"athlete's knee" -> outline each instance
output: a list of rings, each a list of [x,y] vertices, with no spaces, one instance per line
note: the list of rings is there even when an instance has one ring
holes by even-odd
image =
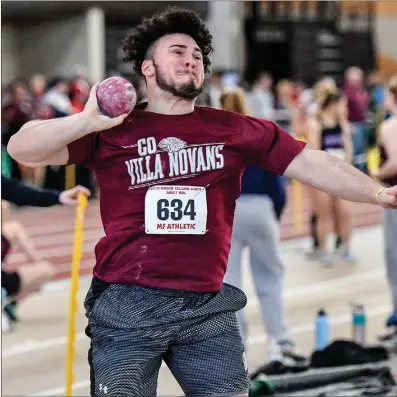
[[[3,226],[5,231],[10,238],[14,238],[19,235],[24,228],[24,227],[21,222],[14,220],[10,221],[7,221]]]
[[[41,276],[40,277],[41,281],[44,283],[54,278],[55,274],[55,270],[54,266],[51,262],[43,260],[39,262],[38,262],[34,265],[36,268],[37,274]]]

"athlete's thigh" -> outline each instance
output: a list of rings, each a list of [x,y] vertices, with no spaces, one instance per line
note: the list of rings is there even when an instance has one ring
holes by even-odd
[[[249,391],[250,380],[244,352],[244,348],[237,323],[235,312],[224,312],[210,315],[205,319],[201,319],[187,328],[185,335],[181,337],[179,341],[171,346],[164,359],[184,392],[188,396],[230,396],[243,395]]]
[[[133,287],[112,284],[94,298],[91,289],[87,295],[86,302],[88,325],[86,332],[91,339],[91,345],[88,358],[90,366],[91,396],[122,397],[151,397],[156,396],[158,374],[162,360],[162,356],[167,349],[170,336],[168,329],[157,323],[158,319],[163,317],[166,313],[161,314],[162,308],[155,298],[147,299],[140,294],[140,290]],[[144,321],[148,318],[150,319],[150,323]]]
[[[94,326],[90,326],[88,331],[91,335],[91,345],[88,358],[90,366],[91,396],[125,397],[129,396],[144,397],[152,397],[156,396],[158,376],[162,360],[164,349],[161,343],[156,343],[153,333],[149,329],[138,332],[132,332],[121,329],[112,329]]]

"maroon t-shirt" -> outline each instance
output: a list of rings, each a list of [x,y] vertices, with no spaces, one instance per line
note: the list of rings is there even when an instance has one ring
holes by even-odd
[[[345,86],[344,90],[344,94],[345,94],[348,100],[347,104],[348,108],[348,120],[353,123],[363,122],[367,119],[368,99],[369,99],[368,94],[365,90],[361,89],[353,88],[354,87]]]
[[[281,175],[296,155],[300,153],[305,144],[296,140],[274,123],[225,111],[196,106],[194,112],[184,115],[164,115],[136,109],[130,115],[122,124],[110,130],[85,136],[69,145],[69,164],[85,164],[94,170],[99,185],[101,214],[105,235],[95,247],[96,261],[94,275],[105,282],[135,284],[150,287],[177,289],[206,292],[217,291],[221,289],[230,249],[235,202],[240,193],[241,176],[247,164],[254,164]],[[204,225],[205,230],[197,230]]]

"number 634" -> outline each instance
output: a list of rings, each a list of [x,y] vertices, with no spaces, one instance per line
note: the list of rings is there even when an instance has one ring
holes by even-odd
[[[176,221],[181,220],[183,216],[189,216],[190,220],[194,221],[196,216],[195,207],[195,203],[193,199],[188,200],[185,206],[183,201],[179,199],[168,200],[166,199],[160,199],[157,203],[157,218],[160,220],[165,221],[171,218],[172,220]]]

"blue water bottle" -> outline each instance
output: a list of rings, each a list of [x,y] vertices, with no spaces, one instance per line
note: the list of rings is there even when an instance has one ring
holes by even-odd
[[[316,350],[319,351],[325,349],[329,345],[330,339],[330,328],[329,319],[324,309],[321,309],[318,313],[316,318],[315,325],[315,336]]]

